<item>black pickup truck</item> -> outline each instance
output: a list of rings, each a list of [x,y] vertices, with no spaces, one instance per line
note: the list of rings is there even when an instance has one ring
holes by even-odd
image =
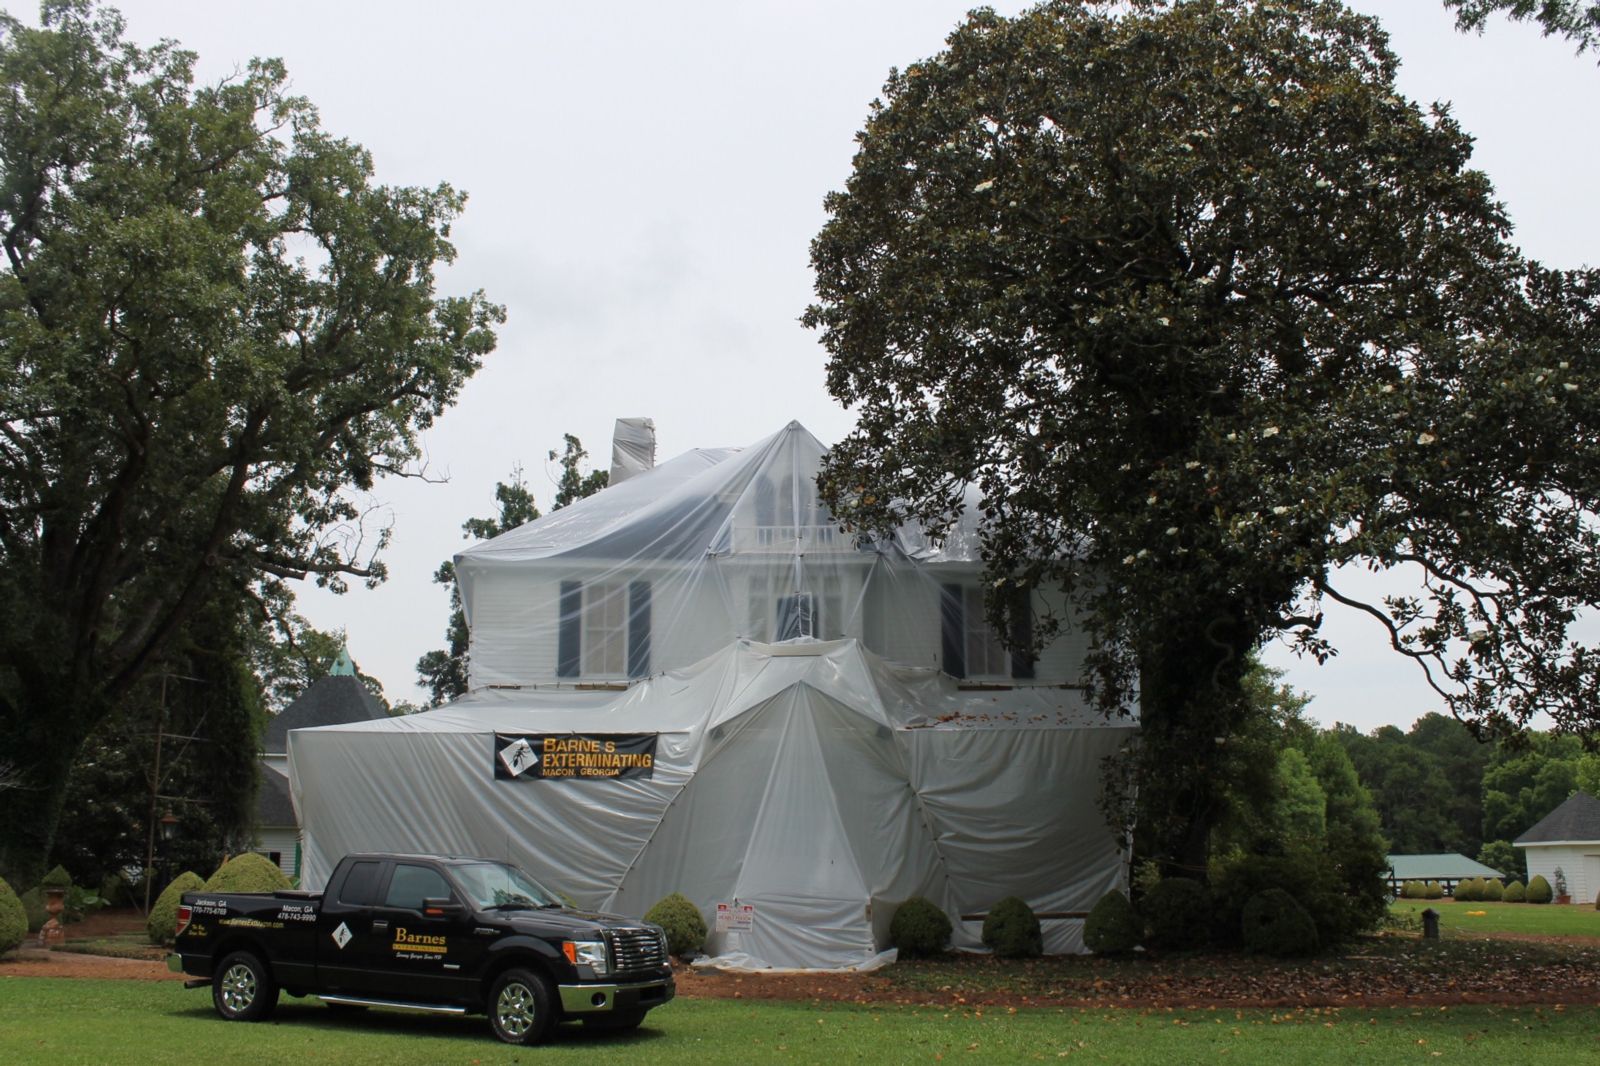
[[[182,897],[172,969],[192,976],[186,987],[211,987],[216,1011],[227,1020],[257,1021],[272,1013],[281,990],[295,996],[313,995],[339,1008],[394,1007],[458,1014],[485,1012],[498,1039],[515,1044],[537,1044],[562,1019],[581,1019],[590,1027],[624,1030],[639,1026],[647,1011],[672,999],[675,989],[663,932],[655,924],[573,909],[514,866],[492,860],[419,855],[357,854],[342,859],[321,894],[285,890],[269,894],[188,893]]]

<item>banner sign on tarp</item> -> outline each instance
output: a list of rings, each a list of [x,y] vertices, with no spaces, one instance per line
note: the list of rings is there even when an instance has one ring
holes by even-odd
[[[497,734],[495,738],[494,777],[501,780],[556,779],[623,779],[652,777],[658,734]]]

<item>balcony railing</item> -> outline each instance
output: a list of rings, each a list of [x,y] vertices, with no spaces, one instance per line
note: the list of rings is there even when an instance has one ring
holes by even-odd
[[[734,551],[745,553],[789,553],[797,551],[812,552],[827,551],[846,552],[855,550],[852,541],[833,525],[746,525],[734,527]]]

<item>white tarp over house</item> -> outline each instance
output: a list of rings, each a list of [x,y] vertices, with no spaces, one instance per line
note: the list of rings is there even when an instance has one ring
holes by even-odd
[[[307,842],[306,883],[314,888],[345,851],[378,849],[489,854],[522,863],[583,903],[639,914],[668,892],[683,891],[713,920],[717,903],[754,906],[753,928],[712,938],[712,951],[745,952],[780,967],[859,964],[882,948],[894,905],[920,893],[958,920],[1015,894],[1045,915],[1050,948],[1075,949],[1083,913],[1126,873],[1097,803],[1102,759],[1126,741],[1132,719],[1109,723],[1084,709],[1080,684],[1086,643],[1060,590],[998,583],[982,572],[977,506],[938,538],[911,527],[883,539],[862,539],[840,530],[816,489],[825,447],[796,422],[746,449],[697,449],[655,466],[642,449],[623,482],[458,554],[454,563],[471,632],[469,695],[444,708],[397,720],[291,733],[294,792]],[[656,759],[649,779],[564,780],[494,777],[495,752],[508,736],[652,734]],[[990,628],[985,596],[1003,594],[1014,608],[1011,648]],[[1037,620],[1060,620],[1060,633],[1030,655]],[[958,944],[976,945],[976,926],[958,929]]]
[[[935,672],[891,668],[854,641],[800,641],[774,645],[740,642],[684,670],[666,672],[618,693],[484,691],[431,713],[291,733],[291,765],[306,838],[305,884],[319,887],[342,854],[358,850],[425,851],[505,857],[587,906],[638,915],[668,893],[681,891],[711,915],[718,903],[754,906],[750,931],[712,934],[710,953],[741,952],[774,967],[841,968],[864,964],[883,948],[894,907],[913,895],[924,895],[954,916],[980,914],[1000,898],[1019,894],[1045,915],[1080,915],[1123,877],[1122,857],[1097,805],[1101,760],[1127,740],[1128,726],[1108,726],[1069,689],[966,692]],[[497,780],[494,770],[496,734],[657,734],[653,773],[647,780]],[[1081,920],[1055,918],[1044,921],[1049,951],[1081,951]],[[978,922],[957,925],[956,946],[977,947]]]

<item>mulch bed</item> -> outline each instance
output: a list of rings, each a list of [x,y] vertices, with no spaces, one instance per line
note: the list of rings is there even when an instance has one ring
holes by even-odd
[[[1469,957],[1434,955],[1413,939],[1385,937],[1340,957],[1289,963],[1231,955],[1121,961],[1076,957],[1004,962],[981,956],[899,965],[868,974],[713,974],[678,968],[678,994],[682,997],[919,1006],[966,1010],[1036,1007],[1170,1009],[1445,1007],[1460,1004],[1600,1005],[1600,942],[1581,938],[1504,938],[1472,942],[1491,952],[1478,966]],[[0,976],[99,978],[158,981],[184,979],[166,969],[159,947],[145,960],[25,948],[0,961]],[[69,938],[80,942],[143,929],[138,912],[101,913],[69,927]],[[1530,956],[1524,962],[1518,953],[1525,942]]]

